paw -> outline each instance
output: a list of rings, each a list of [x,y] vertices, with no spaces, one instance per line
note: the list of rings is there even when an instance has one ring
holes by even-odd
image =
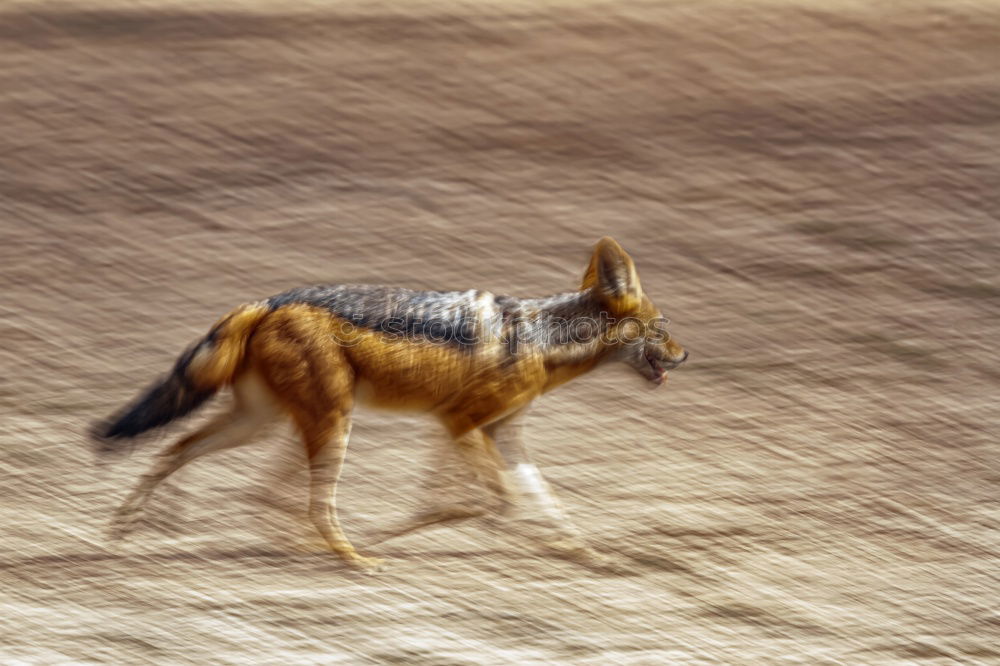
[[[373,574],[384,570],[386,565],[384,559],[357,555],[346,561],[353,568],[364,573]]]
[[[567,538],[568,539],[551,540],[544,543],[545,549],[552,555],[600,572],[616,575],[625,575],[634,573],[634,568],[630,562],[613,554],[603,553],[577,539]]]
[[[141,510],[137,508],[125,506],[118,509],[115,513],[107,528],[107,536],[110,541],[119,541],[123,539],[135,530],[141,517]]]
[[[487,512],[484,508],[476,507],[470,507],[459,505],[448,505],[435,507],[422,511],[399,524],[384,531],[375,539],[367,544],[369,546],[377,544],[412,533],[428,526],[447,523],[484,516]]]
[[[482,516],[487,513],[486,509],[481,507],[460,505],[449,505],[445,506],[434,507],[419,513],[412,519],[412,523],[417,526],[424,526],[439,523],[449,522]]]

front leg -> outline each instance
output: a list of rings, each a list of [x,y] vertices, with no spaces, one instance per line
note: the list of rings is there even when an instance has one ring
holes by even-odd
[[[452,522],[482,516],[488,513],[489,507],[481,500],[470,496],[470,481],[474,481],[505,509],[511,504],[511,498],[502,468],[503,462],[492,439],[480,428],[474,428],[460,434],[454,434],[454,424],[446,418],[444,422],[446,428],[453,431],[452,442],[446,447],[437,447],[432,462],[431,474],[423,482],[424,495],[428,497],[427,507],[385,531],[379,538],[379,542],[407,534],[431,525]]]
[[[580,532],[572,523],[537,466],[531,459],[523,440],[524,409],[484,427],[484,432],[494,441],[505,466],[503,474],[509,485],[516,489],[514,500],[515,510],[519,517],[532,521],[540,521],[555,529],[562,539],[583,540]]]
[[[589,546],[580,531],[570,520],[536,465],[532,461],[522,438],[524,409],[483,428],[487,436],[494,441],[505,466],[504,476],[516,490],[516,505],[519,516],[527,522],[539,522],[549,531],[542,539],[544,547],[552,554],[604,572],[627,573],[632,568],[619,558],[601,553]]]
[[[454,443],[443,442],[434,448],[430,464],[430,471],[421,483],[421,508],[383,531],[369,546],[402,536],[432,525],[455,522],[485,515],[487,511],[486,503],[479,495],[479,484],[472,485],[476,478],[476,470],[456,448]]]

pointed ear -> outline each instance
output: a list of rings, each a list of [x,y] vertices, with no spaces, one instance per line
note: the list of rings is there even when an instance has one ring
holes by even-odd
[[[620,245],[611,237],[604,237],[596,245],[581,286],[583,290],[591,289],[612,313],[618,315],[634,311],[641,305],[642,291],[633,261]]]

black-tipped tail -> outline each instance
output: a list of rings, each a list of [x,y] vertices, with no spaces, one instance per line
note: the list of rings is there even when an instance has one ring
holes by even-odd
[[[109,452],[117,449],[122,440],[130,439],[188,414],[197,408],[214,395],[217,389],[202,389],[195,386],[186,376],[186,370],[196,349],[192,348],[178,360],[171,374],[149,387],[137,400],[109,419],[95,425],[91,431],[91,436],[97,443],[98,452]]]
[[[141,397],[107,421],[96,425],[91,432],[100,452],[109,452],[118,448],[121,441],[132,438],[190,413],[210,398],[222,387],[231,384],[242,365],[248,340],[259,323],[270,312],[266,304],[256,303],[239,306],[220,320],[203,339],[189,349],[179,358],[170,374],[147,389]]]

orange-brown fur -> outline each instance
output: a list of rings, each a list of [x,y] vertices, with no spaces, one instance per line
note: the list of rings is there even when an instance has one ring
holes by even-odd
[[[495,432],[537,396],[588,371],[621,350],[602,338],[550,348],[529,348],[511,355],[500,340],[484,339],[474,352],[426,340],[402,338],[355,325],[322,307],[297,302],[272,309],[261,303],[238,307],[219,321],[206,339],[191,349],[175,369],[170,390],[179,396],[186,390],[208,394],[224,386],[234,386],[235,409],[173,445],[117,513],[122,526],[138,512],[158,482],[187,462],[203,454],[241,444],[268,420],[289,416],[302,437],[312,473],[310,515],[331,548],[349,563],[370,568],[376,561],[358,555],[341,530],[336,517],[334,492],[345,454],[353,407],[358,400],[380,407],[419,409],[433,413],[445,425],[460,455],[488,487],[505,499],[507,494]],[[614,241],[604,238],[595,249],[580,290],[593,294],[609,313],[647,323],[660,313],[642,293],[632,261]],[[669,338],[657,347],[645,347],[675,365],[683,361],[681,347]],[[414,525],[450,517],[448,511],[431,511]]]
[[[218,334],[218,341],[210,351],[199,351],[191,360],[191,376],[198,387],[211,388],[231,384],[241,367],[247,348],[248,340],[261,321],[268,313],[266,308],[259,304],[241,306],[230,312],[212,327]]]

